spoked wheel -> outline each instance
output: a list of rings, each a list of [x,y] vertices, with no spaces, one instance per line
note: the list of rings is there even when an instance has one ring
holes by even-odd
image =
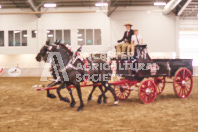
[[[119,85],[120,86],[116,85],[114,91],[115,89],[115,94],[118,99],[123,100],[127,99],[130,94],[130,86],[126,83],[127,84]]]
[[[139,96],[140,100],[144,103],[149,103],[153,102],[156,97],[157,93],[156,85],[155,84],[153,80],[149,79],[145,80],[141,83],[141,84],[139,88]]]
[[[173,87],[174,85],[174,91],[177,96],[181,98],[185,98],[188,97],[192,90],[193,82],[192,75],[191,71],[186,68],[181,68],[175,73]]]
[[[165,77],[155,77],[154,80],[155,84],[157,88],[157,95],[160,95],[164,89],[165,85]]]

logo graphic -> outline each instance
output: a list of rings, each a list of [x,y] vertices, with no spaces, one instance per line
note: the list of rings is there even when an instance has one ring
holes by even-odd
[[[17,77],[21,75],[21,70],[18,68],[11,68],[8,70],[8,74],[13,77]]]

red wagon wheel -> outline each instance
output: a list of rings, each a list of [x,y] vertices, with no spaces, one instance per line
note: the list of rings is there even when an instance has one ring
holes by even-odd
[[[165,77],[155,77],[154,80],[155,83],[157,88],[157,95],[160,95],[164,89],[165,85]]]
[[[139,88],[139,96],[140,100],[144,103],[149,103],[153,102],[156,97],[157,93],[156,85],[155,84],[153,80],[149,79],[145,80],[141,83],[141,84]]]
[[[126,83],[127,84],[119,85],[120,86],[116,85],[114,90],[115,92],[116,97],[121,100],[123,100],[127,99],[130,94],[130,86]]]
[[[177,70],[176,74],[175,72],[173,87],[174,85],[174,91],[177,96],[181,98],[185,98],[188,97],[192,90],[193,82],[192,75],[191,71],[186,68],[179,68],[181,69]]]

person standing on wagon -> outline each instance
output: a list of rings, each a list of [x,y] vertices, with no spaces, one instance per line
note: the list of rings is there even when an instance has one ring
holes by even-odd
[[[133,25],[131,23],[127,22],[124,26],[126,27],[127,31],[125,31],[123,38],[120,40],[118,40],[118,43],[120,43],[124,41],[124,42],[125,43],[119,44],[116,46],[116,50],[119,56],[120,55],[122,54],[120,53],[125,53],[127,50],[127,52],[130,50],[127,49],[130,44],[132,35],[134,34],[134,32],[131,28]]]
[[[131,49],[131,54],[134,55],[135,50],[135,46],[138,45],[143,44],[143,39],[141,35],[140,36],[137,29],[134,30],[134,34],[133,36],[132,34],[131,43],[128,48],[128,54],[130,49]]]

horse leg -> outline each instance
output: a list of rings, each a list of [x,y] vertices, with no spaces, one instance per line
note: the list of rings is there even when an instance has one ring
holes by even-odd
[[[50,98],[56,98],[56,97],[52,92],[51,94],[49,90],[47,90],[47,97]],[[47,87],[51,87],[56,85],[60,82],[56,82],[54,81],[47,86]]]
[[[82,98],[82,95],[79,83],[76,85],[77,92],[80,100],[80,105],[77,110],[77,111],[81,111],[83,109],[84,105]]]
[[[96,87],[97,86],[93,86],[93,88],[90,94],[89,93],[88,101],[89,103],[92,99],[92,95]]]
[[[100,95],[99,96],[97,102],[99,104],[101,104],[102,100],[101,102],[102,97],[103,97],[105,101],[105,96],[104,92],[101,85],[100,87],[99,85],[99,88],[102,94]],[[107,101],[103,102],[106,103],[106,102]]]
[[[50,98],[56,98],[56,96],[52,93],[50,93],[50,90],[47,90],[47,97]]]
[[[105,82],[103,86],[105,87],[104,95],[109,89],[112,94],[114,98],[114,105],[117,106],[118,104],[118,100],[112,87],[110,87],[112,86],[107,83],[109,82]]]
[[[117,106],[118,104],[118,100],[115,94],[114,90],[111,86],[111,84],[110,86],[107,82],[108,88],[112,94],[114,98],[114,106]]]
[[[72,107],[74,107],[76,103],[73,96],[72,91],[70,88],[68,90],[72,100],[70,104],[70,107],[74,108]]]
[[[105,94],[107,92],[103,91],[103,89],[101,85],[100,87],[99,87],[101,91],[103,94],[103,103],[107,103],[107,98]],[[105,87],[105,89],[106,89],[106,88]]]
[[[61,86],[57,88],[57,93],[59,97],[59,99],[65,102],[70,102],[68,98],[67,97],[63,98],[60,93],[60,90],[64,88],[65,88],[65,83],[63,83],[60,85]]]
[[[105,96],[105,93],[108,91],[108,88],[105,86],[105,83],[102,83],[102,86],[99,87],[100,89],[102,89],[102,91],[101,92],[103,93],[100,95],[101,98],[103,96],[104,100],[103,100],[103,103],[107,103],[107,101],[106,101],[107,97]],[[103,91],[102,86],[104,86],[105,87],[105,91]],[[100,87],[101,87],[101,88]],[[103,92],[102,91],[103,91]]]

